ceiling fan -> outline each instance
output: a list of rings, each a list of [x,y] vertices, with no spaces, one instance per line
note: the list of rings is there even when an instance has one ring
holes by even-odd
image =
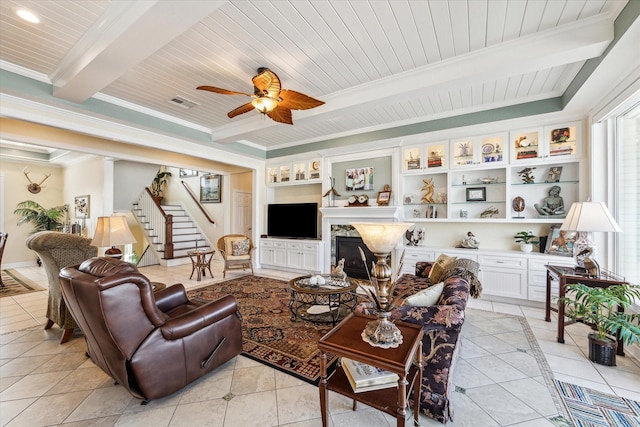
[[[231,111],[227,114],[229,118],[232,118],[250,111],[255,108],[259,112],[268,116],[274,121],[293,125],[291,109],[302,110],[314,108],[324,104],[324,102],[295,91],[282,89],[280,80],[276,74],[267,68],[262,67],[257,69],[258,74],[253,77],[254,93],[252,94],[224,89],[211,86],[200,86],[196,89],[203,90],[226,95],[243,95],[253,97],[252,101],[237,108]]]

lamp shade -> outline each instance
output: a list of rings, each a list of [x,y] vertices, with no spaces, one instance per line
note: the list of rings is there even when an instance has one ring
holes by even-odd
[[[413,225],[413,223],[350,223],[356,229],[362,238],[366,246],[374,253],[389,253],[393,250],[400,239],[407,229]]]
[[[91,243],[91,246],[102,247],[122,245],[136,243],[136,239],[132,234],[127,224],[126,217],[122,216],[111,216],[107,217],[99,217],[98,220],[95,234]]]
[[[603,202],[577,202],[572,204],[566,217],[560,229],[565,230],[583,232],[620,232],[621,230],[617,223]]]

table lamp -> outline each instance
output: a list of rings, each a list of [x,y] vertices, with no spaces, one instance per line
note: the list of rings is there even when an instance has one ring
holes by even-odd
[[[95,234],[91,243],[92,246],[101,247],[112,246],[105,251],[105,256],[120,259],[122,254],[121,250],[114,246],[136,243],[136,239],[132,234],[127,223],[126,217],[122,216],[111,216],[107,217],[99,217],[98,220]]]
[[[393,306],[391,299],[393,284],[391,280],[392,271],[386,260],[408,228],[414,225],[413,223],[352,223],[362,238],[365,245],[377,257],[377,261],[371,268],[371,281],[375,288],[375,300],[377,319],[368,323],[362,334],[363,340],[376,347],[391,348],[399,346],[403,342],[400,330],[389,320]]]
[[[598,265],[593,257],[595,246],[592,239],[592,232],[619,232],[621,230],[617,223],[603,202],[575,202],[571,206],[565,219],[560,228],[560,230],[574,231],[578,232],[578,237],[574,243],[574,255],[576,259],[577,270],[585,271],[595,269],[594,271],[587,271],[591,274],[598,275],[599,273]]]

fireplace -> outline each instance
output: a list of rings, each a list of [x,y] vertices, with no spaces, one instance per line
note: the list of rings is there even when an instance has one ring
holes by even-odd
[[[368,278],[367,269],[371,268],[372,262],[375,262],[377,259],[371,251],[365,246],[361,237],[357,236],[336,236],[336,260],[338,261],[343,258],[345,259],[344,270],[348,277],[367,280]],[[366,260],[366,267],[362,260],[358,247],[362,248],[365,254]]]

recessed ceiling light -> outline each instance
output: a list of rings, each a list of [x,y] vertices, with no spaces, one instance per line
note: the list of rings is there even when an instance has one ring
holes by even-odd
[[[32,12],[28,10],[24,9],[18,9],[16,12],[17,15],[24,20],[34,24],[40,23],[40,19]]]

